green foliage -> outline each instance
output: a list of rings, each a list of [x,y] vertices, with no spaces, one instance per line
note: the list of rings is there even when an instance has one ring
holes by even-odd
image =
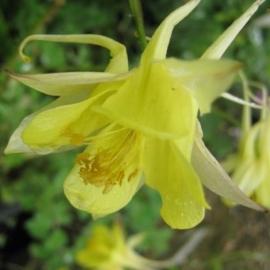
[[[160,218],[159,208],[161,207],[161,201],[159,196],[157,192],[153,190],[146,187],[143,187],[134,197],[132,201],[122,210],[124,212],[123,217],[124,224],[134,232],[145,232],[144,251],[150,250],[151,252],[153,246],[155,247],[154,254],[159,255],[165,252],[169,249],[169,240],[172,235],[172,231],[168,227],[164,226],[164,222]]]

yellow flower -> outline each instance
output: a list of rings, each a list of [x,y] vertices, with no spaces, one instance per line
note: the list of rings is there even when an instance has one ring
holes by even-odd
[[[153,269],[149,267],[152,261],[142,257],[134,250],[135,246],[141,242],[143,234],[139,234],[131,237],[126,241],[125,238],[124,233],[120,225],[116,224],[111,228],[101,224],[95,226],[92,231],[92,235],[88,238],[86,246],[84,249],[79,251],[76,255],[76,261],[78,265],[87,269],[105,270],[109,270],[114,269],[114,270],[129,269],[137,269],[139,270],[144,269]]]
[[[199,60],[183,61],[172,58],[166,58],[166,53],[173,27],[192,11],[200,1],[193,0],[171,13],[156,30],[142,56],[138,67],[129,72],[125,47],[109,38],[97,35],[77,35],[61,36],[39,35],[27,37],[21,45],[20,52],[25,61],[30,60],[21,52],[26,43],[33,40],[88,43],[102,46],[110,50],[112,58],[104,73],[85,72],[32,75],[10,75],[25,84],[49,95],[60,96],[56,101],[39,111],[25,118],[10,140],[5,152],[35,152],[41,154],[66,150],[83,145],[87,145],[85,151],[77,156],[75,165],[64,183],[64,190],[67,197],[75,207],[92,213],[95,218],[117,211],[126,205],[143,183],[155,189],[160,193],[162,200],[161,216],[172,228],[190,228],[199,223],[204,217],[205,208],[209,207],[205,200],[201,182],[216,193],[247,206],[259,209],[261,208],[243,195],[204,146],[197,118],[198,111],[205,113],[209,111],[212,102],[232,84],[235,75],[242,65],[237,62],[219,59],[241,29],[263,1],[257,1],[214,42]]]
[[[183,246],[178,249],[172,256],[164,260],[152,260],[144,257],[135,251],[135,247],[142,243],[144,236],[143,232],[125,239],[123,228],[117,223],[110,228],[107,226],[100,224],[94,226],[85,246],[82,250],[79,250],[76,254],[75,260],[77,264],[85,269],[102,270],[120,270],[127,269],[140,270],[171,269],[171,267],[175,267],[182,264],[189,255],[204,238],[207,234],[208,230],[204,228],[201,228],[196,231],[195,230]],[[193,249],[189,249],[192,244]]]
[[[242,129],[238,152],[234,155],[230,156],[225,162],[228,172],[232,172],[232,178],[242,191],[247,195],[266,208],[270,208],[270,155],[269,151],[270,147],[270,112],[267,106],[267,94],[265,93],[261,102],[264,107],[261,112],[261,116],[259,121],[252,125],[251,124],[251,111],[250,107],[244,107]],[[244,81],[246,86],[247,82]]]

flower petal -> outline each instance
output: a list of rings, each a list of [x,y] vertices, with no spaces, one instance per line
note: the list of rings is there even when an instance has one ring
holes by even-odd
[[[155,139],[147,139],[142,164],[145,175],[146,184],[155,189],[160,193],[162,200],[161,214],[166,223],[168,223],[172,228],[183,229],[194,227],[196,225],[203,219],[205,208],[208,206],[204,199],[204,196],[202,186],[197,176],[188,161],[181,154],[173,143],[168,141]]]
[[[184,18],[199,4],[200,0],[192,0],[187,3],[181,7],[172,12],[160,25],[155,32],[149,43],[146,48],[142,56],[142,63],[145,64],[144,61],[148,62],[154,59],[164,59],[166,56],[168,46],[170,39],[174,26],[178,23]]]
[[[254,193],[256,201],[262,205],[263,205],[269,209],[270,209],[270,198],[269,193],[270,187],[269,174],[270,176],[269,164],[266,168],[267,172],[266,171],[265,177],[261,183],[256,189]]]
[[[151,65],[149,71],[142,67],[135,71],[133,76],[127,79],[114,95],[110,96],[101,106],[93,106],[93,110],[99,113],[103,114],[124,126],[137,130],[149,136],[158,137],[162,139],[167,138],[176,138],[188,136],[191,124],[197,116],[197,105],[191,94],[185,90],[173,91],[173,80],[166,67],[162,64],[158,62]]]
[[[52,150],[46,149],[35,149],[35,151],[23,142],[22,137],[22,133],[25,129],[33,120],[37,115],[45,111],[53,109],[60,106],[63,106],[83,101],[84,100],[88,97],[88,93],[83,92],[85,93],[80,93],[75,95],[69,96],[61,97],[56,100],[43,108],[28,116],[24,118],[20,125],[19,126],[12,135],[5,150],[6,155],[7,154],[14,153],[30,153],[47,154],[52,152]],[[70,149],[68,146],[68,149],[64,148],[60,150],[63,151]]]
[[[124,207],[132,198],[140,186],[141,176],[141,171],[129,182],[127,178],[129,174],[133,171],[131,167],[127,173],[126,173],[121,186],[115,185],[112,190],[105,194],[103,194],[103,187],[97,187],[91,184],[85,184],[82,179],[79,175],[80,166],[76,164],[66,179],[64,183],[64,190],[65,194],[72,205],[76,208],[86,211],[90,213],[96,217],[107,215],[117,211]],[[87,153],[92,152],[90,146],[84,151]]]
[[[86,91],[91,92],[98,83],[105,82],[118,81],[123,79],[129,76],[129,73],[125,73],[120,76],[116,74],[111,73],[99,72],[72,72],[58,73],[46,74],[28,75],[24,75],[18,74],[8,71],[9,75],[15,79],[28,86],[36,90],[48,95],[57,96],[64,96]]]
[[[21,136],[22,132],[25,128],[32,120],[37,114],[38,113],[33,113],[35,114],[32,114],[23,119],[23,120],[19,126],[12,135],[4,151],[5,154],[20,153],[30,153],[34,154],[35,152],[27,145],[23,142]]]
[[[198,123],[197,137],[195,141],[192,153],[191,160],[192,165],[196,171],[200,178],[203,184],[209,189],[215,193],[234,202],[259,211],[265,211],[262,207],[251,200],[245,195],[231,179],[222,168],[217,161],[211,154],[205,146],[201,138],[202,134]]]
[[[250,160],[246,159],[241,163],[237,166],[235,172],[230,176],[233,180],[244,193],[249,197],[253,194],[257,187],[261,184],[264,179],[267,172],[267,165],[261,160]]]
[[[233,23],[204,53],[201,58],[208,59],[219,59],[224,53],[235,38],[251,17],[257,10],[259,7],[265,0],[258,0],[252,4],[246,11],[244,14],[243,14],[236,20]]]
[[[111,73],[124,73],[128,71],[128,63],[126,51],[125,46],[107,37],[99,35],[87,35],[32,35],[27,37],[21,44],[19,48],[19,52],[21,56],[24,61],[29,62],[30,58],[23,54],[23,49],[28,42],[36,40],[47,41],[73,43],[92,44],[107,48],[110,52],[112,58],[109,63],[105,71]]]
[[[229,60],[208,60],[186,61],[181,61],[174,58],[168,58],[168,59],[160,61],[160,63],[164,64],[168,69],[171,75],[176,79],[176,83],[174,87],[175,90],[180,89],[185,89],[191,93],[195,98],[198,103],[201,113],[206,113],[210,111],[210,107],[212,102],[223,92],[227,90],[232,83],[235,77],[236,73],[242,66],[242,64],[238,62]]]
[[[32,121],[24,130],[22,133],[22,138],[25,143],[30,146],[33,150],[41,148],[54,151],[60,147],[64,145],[70,144],[70,137],[63,135],[64,131],[70,127],[76,125],[78,121],[81,128],[85,127],[87,134],[82,134],[80,131],[72,129],[75,133],[86,136],[105,125],[108,121],[107,119],[91,111],[90,105],[93,101],[91,99],[79,103],[65,106],[58,107],[41,113],[36,116]],[[85,118],[92,118],[93,122],[84,122]],[[82,115],[84,116],[82,120],[80,119]]]

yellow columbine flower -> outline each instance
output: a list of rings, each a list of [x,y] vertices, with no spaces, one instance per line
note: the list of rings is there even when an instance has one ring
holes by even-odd
[[[192,235],[187,241],[184,246],[177,250],[175,254],[168,259],[164,260],[152,260],[144,257],[136,252],[135,248],[141,243],[144,237],[142,233],[134,235],[125,240],[124,230],[120,225],[116,223],[111,228],[101,224],[95,225],[90,236],[87,240],[85,248],[77,252],[75,260],[77,264],[85,269],[102,270],[122,270],[126,269],[141,270],[168,269],[183,263],[183,262],[192,251],[192,250],[188,250],[187,246],[192,243],[193,249],[198,245],[207,234],[207,230],[202,228],[192,234]]]
[[[226,165],[228,172],[232,172],[232,178],[244,193],[265,207],[270,209],[270,155],[269,151],[270,147],[270,112],[267,106],[267,93],[266,89],[261,101],[260,101],[263,107],[259,121],[252,125],[251,122],[251,108],[247,106],[244,107],[243,114],[243,120],[238,153],[229,157],[224,163]],[[247,83],[244,77],[244,86],[246,87],[245,92],[247,92]],[[246,93],[246,100],[248,95]]]
[[[137,270],[146,269],[150,269],[149,264],[151,265],[151,260],[147,260],[146,258],[142,257],[134,250],[135,246],[139,244],[143,240],[142,234],[135,235],[126,240],[124,234],[122,227],[118,224],[116,224],[111,228],[100,224],[93,227],[92,233],[88,240],[85,248],[79,251],[76,255],[76,261],[78,265],[87,269],[105,270],[109,270],[113,269],[118,270],[129,268],[127,269],[139,269]]]
[[[87,144],[85,151],[78,155],[75,165],[64,183],[64,191],[71,203],[77,208],[90,212],[96,217],[115,212],[126,205],[143,183],[155,189],[160,193],[162,200],[161,214],[166,222],[173,228],[191,228],[203,219],[205,210],[208,206],[205,200],[201,182],[218,194],[247,206],[260,209],[256,204],[246,198],[226,174],[204,146],[197,118],[198,110],[202,113],[208,112],[214,99],[228,89],[241,66],[238,62],[227,60],[218,60],[263,0],[257,1],[214,42],[199,60],[183,61],[172,58],[166,58],[166,53],[173,27],[192,11],[200,1],[193,0],[171,13],[162,23],[155,32],[141,57],[140,65],[129,72],[125,47],[109,38],[97,35],[77,35],[59,36],[41,35],[31,36],[25,39],[20,47],[21,56],[27,61],[30,59],[21,52],[27,42],[34,40],[87,43],[102,46],[110,50],[112,58],[104,73],[85,72],[32,75],[24,75],[10,74],[17,80],[46,94],[60,96],[56,101],[39,111],[25,118],[11,138],[6,150],[7,153],[32,151],[41,154],[65,150]]]

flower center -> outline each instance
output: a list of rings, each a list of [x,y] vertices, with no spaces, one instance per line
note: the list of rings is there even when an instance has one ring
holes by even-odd
[[[96,146],[96,153],[92,155],[92,154],[85,152],[78,155],[76,161],[81,167],[79,173],[85,184],[91,184],[97,187],[104,187],[102,194],[110,192],[115,185],[122,186],[124,180],[129,182],[138,175],[139,171],[138,166],[138,156],[140,148],[139,147],[140,139],[137,133],[131,130],[125,130],[112,135],[114,136],[109,140],[114,142],[109,147],[103,148],[101,144]],[[106,146],[109,143],[105,139]],[[93,147],[95,147],[95,142],[93,142]]]

